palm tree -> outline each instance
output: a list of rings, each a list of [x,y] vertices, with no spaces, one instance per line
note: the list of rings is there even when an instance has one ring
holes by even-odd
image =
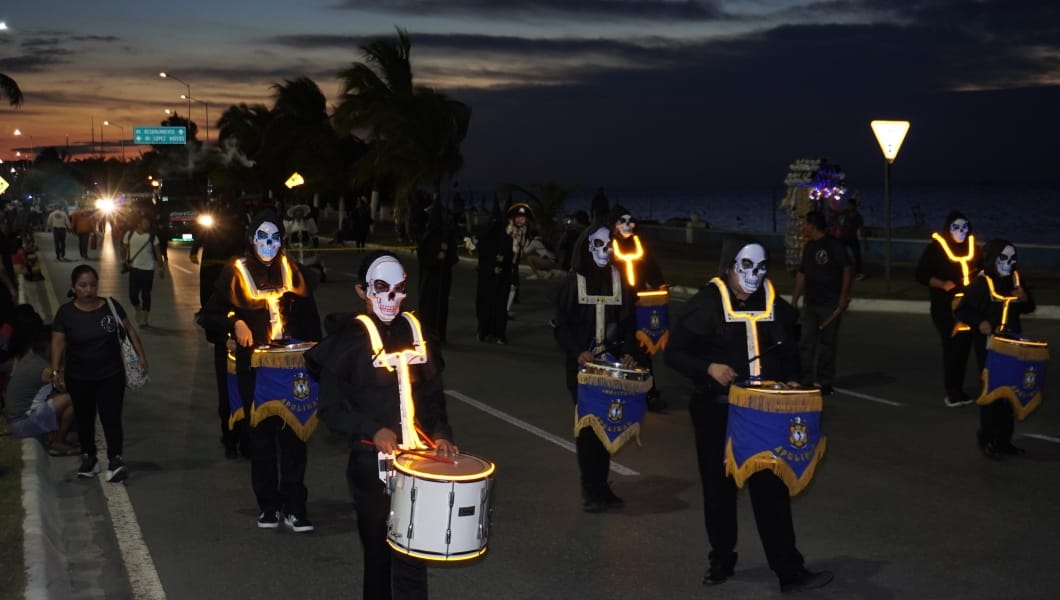
[[[278,158],[281,172],[276,174],[285,178],[295,171],[305,176],[306,184],[293,193],[297,196],[310,196],[323,192],[334,192],[342,187],[341,173],[345,170],[339,161],[340,154],[337,134],[329,119],[325,96],[316,83],[305,76],[272,85],[273,97],[272,119],[267,143],[281,152]]]
[[[354,180],[376,184],[382,178],[390,177],[396,181],[395,197],[397,208],[405,204],[419,186],[428,184],[439,195],[443,180],[457,174],[463,163],[459,145],[467,134],[471,112],[470,107],[430,88],[414,85],[410,59],[411,41],[406,31],[397,29],[397,39],[377,39],[361,47],[363,60],[337,74],[342,83],[342,94],[333,118],[337,130],[367,137],[370,141],[367,155],[353,166]]]
[[[23,101],[23,94],[15,80],[6,75],[0,73],[0,97],[6,97],[12,107],[20,107]]]

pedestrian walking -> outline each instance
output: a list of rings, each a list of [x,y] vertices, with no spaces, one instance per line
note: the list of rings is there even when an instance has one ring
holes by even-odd
[[[71,227],[70,218],[62,208],[57,206],[54,210],[49,213],[46,223],[52,232],[54,244],[55,253],[57,261],[64,261],[66,252],[66,236]]]
[[[162,255],[160,242],[151,228],[151,219],[146,216],[139,217],[134,230],[129,231],[123,236],[120,250],[124,269],[128,269],[129,283],[129,295],[131,304],[135,309],[136,321],[138,325],[145,328],[149,326],[149,318],[152,305],[152,292],[155,274],[161,279],[165,279],[165,263]]]

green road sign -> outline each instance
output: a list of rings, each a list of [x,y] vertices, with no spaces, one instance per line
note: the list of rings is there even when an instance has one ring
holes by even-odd
[[[133,144],[154,144],[158,145],[167,144],[186,144],[186,127],[182,126],[133,126]]]

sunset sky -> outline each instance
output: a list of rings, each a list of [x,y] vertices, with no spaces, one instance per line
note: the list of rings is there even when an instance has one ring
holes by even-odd
[[[1046,182],[1060,179],[1060,3],[1050,0],[916,1],[894,0],[726,0],[704,1],[632,0],[263,0],[107,1],[5,0],[0,7],[0,71],[16,80],[26,96],[21,109],[0,104],[0,158],[11,160],[17,151],[67,145],[76,156],[85,156],[102,135],[107,156],[120,157],[122,126],[129,158],[144,148],[130,144],[133,125],[159,125],[167,108],[186,115],[185,85],[158,77],[163,70],[190,84],[193,98],[207,103],[212,122],[232,103],[269,103],[271,84],[308,75],[332,101],[339,90],[335,73],[361,58],[359,45],[402,28],[411,34],[414,77],[419,84],[432,86],[470,105],[473,111],[461,180],[484,189],[504,180],[525,183],[553,180],[580,186],[695,187],[782,183],[788,164],[797,158],[824,156],[845,167],[849,180],[880,181],[884,162],[868,125],[873,118],[910,119],[912,128],[894,168],[896,176],[916,182]],[[206,107],[195,101],[191,112],[203,138]]]

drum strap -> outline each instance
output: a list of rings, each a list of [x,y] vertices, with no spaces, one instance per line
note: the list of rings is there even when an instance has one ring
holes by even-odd
[[[950,261],[960,264],[962,271],[963,285],[966,286],[970,284],[970,263],[974,256],[975,250],[975,242],[974,235],[969,234],[967,241],[968,245],[968,254],[962,257],[956,256],[950,248],[945,240],[939,233],[935,232],[931,237],[938,242]]]
[[[622,284],[618,269],[611,265],[612,277],[612,294],[607,296],[588,295],[586,280],[583,275],[577,274],[578,294],[578,303],[585,305],[595,305],[595,334],[594,347],[604,344],[606,328],[605,311],[605,306],[621,305],[622,299]]]
[[[774,320],[776,293],[769,279],[764,280],[766,299],[766,311],[734,311],[729,295],[728,287],[720,277],[715,277],[709,283],[717,287],[722,301],[726,322],[743,322],[746,330],[746,340],[750,373],[750,376],[756,378],[761,376],[761,370],[760,361],[756,358],[760,356],[757,327],[757,322],[770,322]]]
[[[358,315],[357,319],[364,327],[369,336],[373,357],[373,366],[396,372],[398,382],[402,439],[401,448],[407,450],[420,450],[428,448],[415,429],[415,408],[412,395],[411,377],[408,368],[410,364],[421,364],[427,362],[427,351],[420,324],[414,315],[406,312],[400,314],[408,323],[413,336],[412,348],[390,353],[386,353],[378,330],[373,320],[366,315]]]

